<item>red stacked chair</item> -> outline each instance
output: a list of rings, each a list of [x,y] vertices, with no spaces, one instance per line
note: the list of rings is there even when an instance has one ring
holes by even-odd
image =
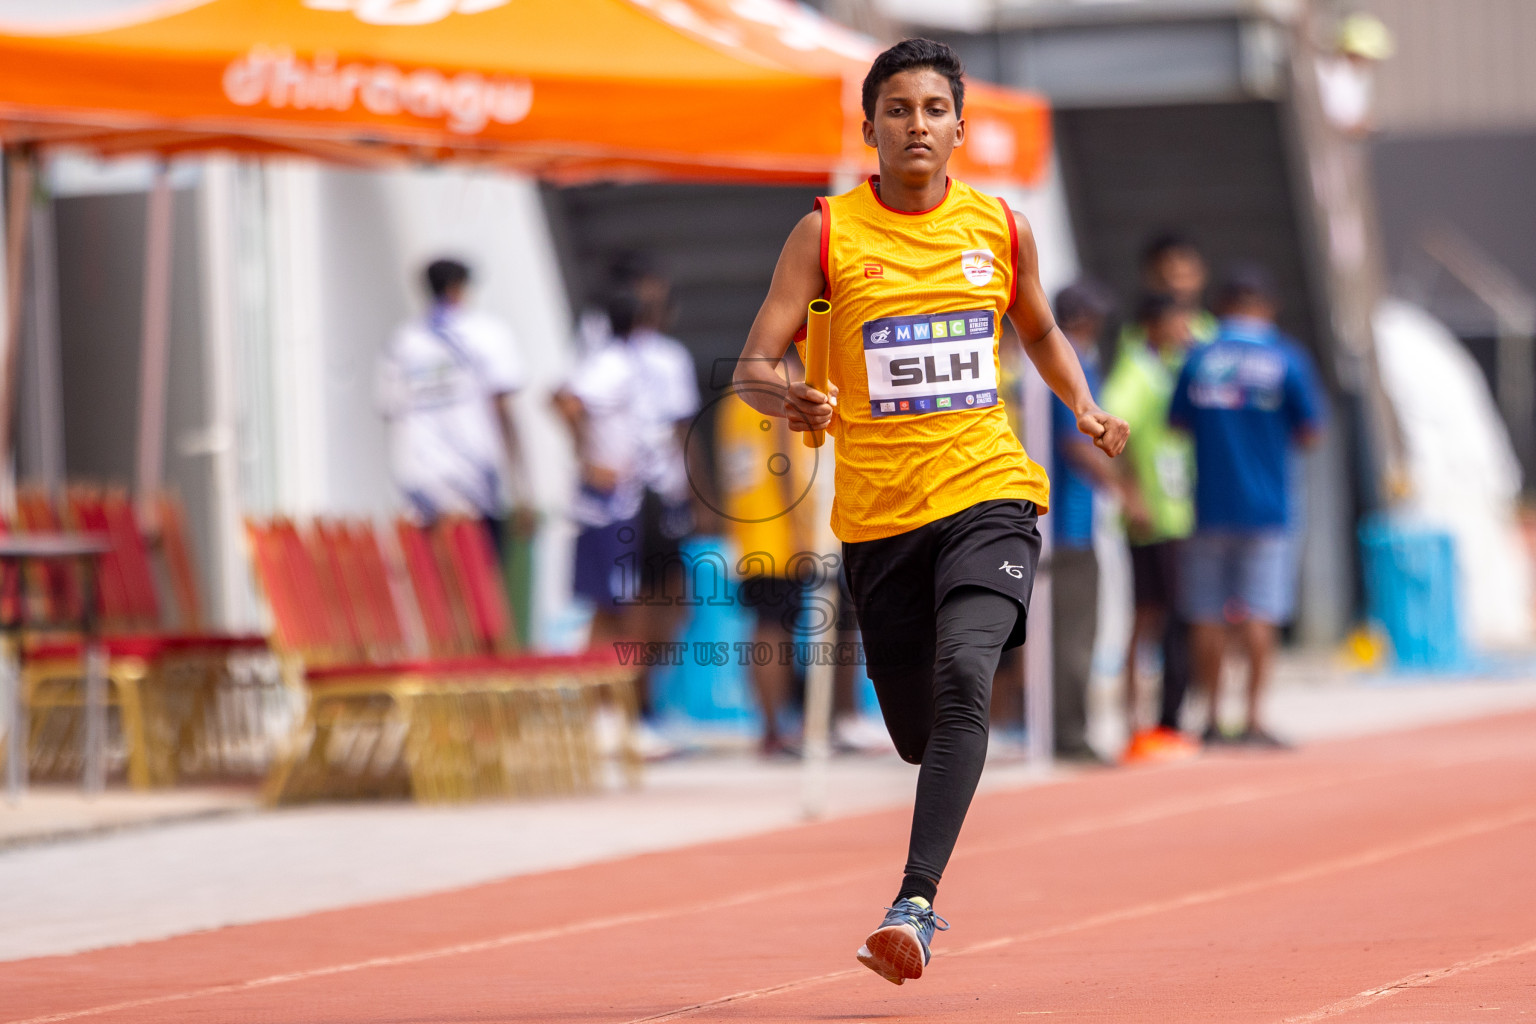
[[[436,545],[430,532],[403,518],[396,523],[396,533],[426,636],[428,648],[434,657],[458,657],[475,653],[475,647],[467,622],[462,614],[463,604],[461,597],[450,589],[448,577],[444,574]]]
[[[346,602],[348,622],[368,660],[379,661],[397,660],[405,656],[408,648],[402,623],[393,596],[385,561],[370,522],[316,522],[314,537],[324,547],[321,556],[329,563],[340,599]]]
[[[404,790],[423,800],[445,800],[500,793],[580,788],[593,782],[588,737],[594,694],[607,700],[629,724],[634,721],[633,673],[604,652],[541,657],[516,655],[511,616],[490,539],[479,522],[452,517],[429,529],[401,520],[394,531],[415,609],[398,601],[379,539],[370,524],[319,520],[303,535],[287,520],[247,523],[257,573],[273,613],[279,646],[299,663],[311,708],[291,758],[273,772],[268,793],[273,801]],[[400,761],[381,769],[391,723],[406,730]],[[424,634],[415,648],[423,657],[406,657],[409,610],[415,610]],[[631,780],[639,764],[631,741],[620,753]]]
[[[28,589],[31,595],[41,595],[41,608],[27,608],[28,618],[62,621],[73,621],[78,618],[81,596],[75,567],[59,560],[32,564],[30,570],[32,582]],[[37,488],[24,487],[19,491],[16,528],[18,533],[55,533],[63,531],[64,527],[47,493]]]
[[[203,605],[190,548],[187,541],[183,510],[180,502],[168,494],[162,494],[156,502],[161,549],[177,612],[177,623],[183,632],[197,634],[204,632]]]
[[[517,647],[512,616],[501,575],[499,561],[491,539],[481,524],[468,518],[456,517],[444,521],[439,531],[448,550],[448,562],[459,582],[467,607],[469,623],[477,648],[492,654],[513,654]]]
[[[65,516],[59,518],[46,494],[31,488],[18,497],[18,519],[26,532],[50,532],[69,529],[98,536],[108,543],[96,569],[95,607],[107,660],[110,705],[118,714],[129,782],[137,788],[172,784],[190,759],[215,769],[216,751],[204,722],[230,654],[264,652],[268,646],[263,636],[162,630],[162,609],[148,545],[125,490],[73,485],[66,491]],[[69,632],[38,633],[27,642],[26,679],[34,711],[42,714],[80,706],[83,650],[79,636]],[[56,623],[77,622],[84,589],[79,566],[63,561],[42,565],[43,619]],[[68,743],[60,741],[52,764],[61,769],[69,769]],[[187,558],[176,508],[176,525],[182,560]],[[175,507],[174,499],[162,498],[160,508]]]

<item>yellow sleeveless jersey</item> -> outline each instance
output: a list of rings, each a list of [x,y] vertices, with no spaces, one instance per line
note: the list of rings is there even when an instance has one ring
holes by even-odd
[[[1046,510],[1050,490],[1045,471],[1028,457],[1010,425],[999,393],[1001,320],[1016,294],[1017,234],[1007,204],[951,178],[941,204],[925,212],[905,213],[883,205],[874,177],[845,194],[817,201],[822,214],[821,261],[832,309],[830,375],[840,392],[832,431],[837,444],[836,493],[832,516],[833,532],[844,542],[861,542],[901,534],[986,500],[1023,498]]]

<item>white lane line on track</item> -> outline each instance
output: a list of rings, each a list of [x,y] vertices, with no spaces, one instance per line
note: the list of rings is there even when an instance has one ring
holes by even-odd
[[[1310,1012],[1286,1018],[1281,1024],[1309,1024],[1361,1009],[1406,990],[1426,986],[1450,977],[1529,954],[1536,954],[1536,939],[1521,945],[1487,953],[1446,967],[1415,973],[1383,986],[1367,990],[1356,995]]]
[[[193,989],[4,1022],[8,1024],[54,1024],[121,1011],[254,990],[371,969],[407,965],[504,948],[510,946],[723,909],[798,894],[862,878],[877,869],[867,868],[737,894],[714,900],[592,919],[546,929],[510,933],[485,939],[392,956],[384,956]],[[1143,824],[1194,813],[1353,784],[1402,773],[1400,768],[1381,769],[1266,788],[1250,785],[1225,788],[1203,798],[1178,799],[1122,813],[1084,819],[1052,828],[1040,829],[1005,843],[981,844],[965,851],[965,856],[991,854],[1040,842]],[[787,983],[790,988],[863,972],[856,969]],[[755,998],[766,993],[753,990],[690,1008],[686,1013],[739,998]],[[934,955],[958,955],[959,951]]]
[[[1536,810],[1525,810],[1504,815],[1476,819],[1413,839],[1370,849],[1359,853],[1239,883],[1205,889],[1169,899],[1154,901],[1012,936],[1007,936],[947,951],[935,951],[934,958],[972,955],[1022,943],[1027,943],[1242,896],[1269,889],[1370,866],[1435,847],[1536,821]],[[765,988],[747,990],[655,1015],[629,1020],[623,1024],[662,1024],[710,1009],[810,987],[866,973],[862,968],[857,968],[785,982]],[[1517,947],[1512,956],[1527,947]]]
[[[5,1024],[49,1024],[215,995],[237,993],[375,968],[408,965],[444,958],[483,952],[520,944],[548,940],[608,928],[647,923],[658,919],[696,912],[706,912],[797,893],[818,884],[835,884],[850,876],[844,875],[750,891],[723,898],[683,906],[591,919],[563,926],[506,934],[483,940],[456,944],[411,953],[370,958],[353,962],[272,975],[240,982],[211,986],[11,1021]]]
[[[971,857],[1006,852],[1038,842],[1079,836],[1112,829],[1153,823],[1182,815],[1344,787],[1422,771],[1438,772],[1451,767],[1461,767],[1508,759],[1479,753],[1434,759],[1408,767],[1397,765],[1358,771],[1345,775],[1325,776],[1306,781],[1265,787],[1252,783],[1233,786],[1204,796],[1182,797],[1144,805],[1132,810],[1037,830],[1000,842],[967,844],[957,849],[951,859],[951,863]],[[1184,762],[1162,766],[1151,766],[1151,770],[1175,770],[1200,764]]]
[[[720,899],[593,919],[549,929],[512,933],[477,941],[393,956],[380,957],[172,993],[6,1022],[4,1024],[51,1024],[132,1009],[253,990],[373,968],[405,965],[454,956],[472,954],[514,945],[683,916],[787,896],[845,883],[868,875],[876,869],[869,868],[741,893]],[[1265,788],[1247,785],[1222,789],[1204,798],[1179,799],[1118,814],[1089,818],[1052,828],[1036,830],[1010,842],[976,847],[974,853],[993,853],[1035,843],[1146,823],[1209,809],[1218,809],[1373,779],[1383,773],[1375,771],[1345,777]]]
[[[679,1019],[705,1010],[748,1001],[858,975],[868,974],[867,968],[859,967],[783,983],[778,985],[744,991],[659,1014],[631,1020],[625,1024],[658,1024]]]

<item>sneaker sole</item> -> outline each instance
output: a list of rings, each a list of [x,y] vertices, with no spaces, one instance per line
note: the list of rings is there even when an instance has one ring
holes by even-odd
[[[912,929],[904,925],[894,925],[874,931],[866,940],[864,950],[868,951],[870,959],[866,964],[889,980],[902,979],[917,979],[921,977],[925,966],[921,944]]]
[[[867,946],[861,946],[856,955],[859,962],[891,983],[898,985],[903,984],[905,979],[897,974],[891,973],[892,966],[876,959]]]

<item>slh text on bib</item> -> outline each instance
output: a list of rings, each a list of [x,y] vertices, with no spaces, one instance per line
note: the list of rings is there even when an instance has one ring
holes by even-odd
[[[887,317],[865,322],[862,328],[872,416],[878,417],[952,412],[994,406],[997,400],[995,352],[995,311],[987,309],[946,313]]]

